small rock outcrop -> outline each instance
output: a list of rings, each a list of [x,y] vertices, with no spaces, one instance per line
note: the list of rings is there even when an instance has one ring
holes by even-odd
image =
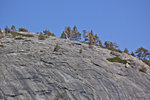
[[[50,37],[43,40],[38,40],[38,36],[36,35],[33,37],[23,37],[23,40],[16,40],[11,37],[5,37],[0,39],[0,43],[5,47],[0,47],[0,100],[57,100],[61,99],[68,100],[150,100],[150,67],[138,59],[130,55],[122,53],[116,53],[106,49],[94,46],[91,48],[86,44],[82,43],[59,38],[55,37]],[[110,62],[106,59],[114,57],[117,56],[124,60],[128,60],[128,64],[124,64],[115,62]],[[144,72],[139,71],[140,66],[144,66],[147,70]],[[57,51],[53,51],[57,43],[60,47]],[[82,52],[78,52],[81,50],[82,48]]]

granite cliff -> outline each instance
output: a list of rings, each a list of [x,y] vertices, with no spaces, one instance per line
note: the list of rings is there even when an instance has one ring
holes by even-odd
[[[3,45],[0,49],[0,100],[150,100],[150,67],[137,58],[132,56],[125,53],[118,53],[107,49],[94,46],[91,48],[86,44],[74,41],[63,39],[56,37],[50,37],[45,40],[38,40],[38,36],[34,34],[34,37],[23,37],[23,39],[16,39],[10,36],[5,37],[0,39],[0,43]],[[112,58],[116,56],[123,60],[127,60],[126,64],[108,61],[107,58]],[[61,47],[58,51],[54,51],[55,45],[57,44]],[[143,66],[147,69],[145,73],[139,70]]]

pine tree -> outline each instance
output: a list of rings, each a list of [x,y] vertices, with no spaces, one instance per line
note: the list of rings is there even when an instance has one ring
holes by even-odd
[[[104,45],[105,45],[106,48],[110,48],[117,49],[120,47],[116,44],[118,43],[113,43],[109,41],[105,41]]]
[[[83,30],[83,35],[85,43],[87,40],[88,42],[88,36],[89,32],[87,30]]]
[[[64,32],[67,34],[67,38],[71,40],[72,40],[73,36],[73,33],[71,27],[66,27]]]
[[[103,47],[103,45],[100,39],[98,42],[98,45],[101,47]]]
[[[56,35],[48,30],[44,30],[43,33],[44,31],[44,35],[48,36],[46,37],[50,36],[54,36]]]
[[[0,38],[1,38],[3,34],[1,28],[0,29]]]
[[[11,32],[11,30],[7,27],[9,26],[6,26],[5,31],[6,34]]]
[[[73,29],[72,33],[73,31],[73,40],[79,41],[80,39],[81,41],[81,34],[78,30],[76,26],[74,26]]]
[[[12,25],[11,29],[12,31],[16,31],[16,29],[14,25]]]
[[[62,35],[61,33],[61,38],[67,39],[67,34],[63,31]]]
[[[111,44],[109,41],[105,41],[104,45],[105,45],[106,48],[110,48],[111,47],[110,43]]]
[[[99,39],[98,35],[96,33],[94,37],[93,36],[94,41],[94,45],[98,44],[100,40]]]
[[[88,40],[89,45],[94,45],[94,37],[92,29],[91,31],[88,35],[88,39],[89,41]]]
[[[138,58],[146,60],[144,59],[147,59],[147,56],[149,52],[148,50],[142,47],[141,47],[137,49],[135,53],[136,53]]]
[[[2,31],[0,27],[0,34],[2,34]]]
[[[125,51],[123,52],[128,54],[129,52],[127,48],[126,48],[123,50]]]
[[[40,34],[38,37],[39,40],[45,40],[45,37],[41,31]]]
[[[131,54],[131,55],[135,57],[135,55],[132,51]]]

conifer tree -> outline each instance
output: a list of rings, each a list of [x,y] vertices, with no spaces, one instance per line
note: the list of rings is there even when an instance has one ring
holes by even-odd
[[[101,47],[103,47],[103,45],[100,39],[98,42],[98,45]]]
[[[81,41],[81,34],[78,30],[76,26],[74,26],[73,29],[72,33],[73,31],[73,40],[79,41],[80,39]]]
[[[94,41],[94,45],[98,44],[100,40],[99,39],[98,35],[96,33],[94,37],[93,36]]]
[[[72,40],[73,36],[73,33],[71,27],[66,27],[64,32],[67,34],[67,38],[71,40]]]
[[[11,32],[11,30],[7,27],[9,26],[6,26],[5,31],[6,34]]]
[[[16,29],[14,25],[12,25],[11,29],[12,31],[16,31]]]
[[[131,55],[135,57],[135,55],[132,51],[131,54]]]
[[[89,45],[94,45],[94,37],[92,29],[91,31],[88,35],[88,39],[89,41],[88,40]]]
[[[110,48],[111,46],[111,42],[107,41],[106,40],[104,44],[106,48]]]
[[[1,28],[0,29],[0,38],[1,38],[3,34]]]
[[[128,54],[129,52],[127,48],[126,48],[123,50],[125,51],[123,52]]]
[[[150,52],[146,49],[142,47],[141,47],[137,49],[135,53],[136,53],[138,58],[146,60],[149,53]]]
[[[46,37],[50,36],[54,36],[56,35],[48,30],[44,30],[43,33],[44,31],[44,35],[48,36]]]
[[[41,31],[40,34],[38,37],[39,40],[45,40],[45,37]]]
[[[61,38],[67,39],[67,34],[63,31],[62,35],[61,33]]]
[[[87,30],[83,30],[83,35],[85,43],[87,40],[88,42],[88,36],[89,32]]]
[[[106,48],[110,48],[117,49],[120,47],[116,44],[118,43],[113,43],[109,41],[105,41],[104,45],[105,45]]]
[[[0,27],[0,34],[2,34],[2,31]]]

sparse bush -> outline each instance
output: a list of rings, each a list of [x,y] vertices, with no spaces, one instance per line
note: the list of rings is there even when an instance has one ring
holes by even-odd
[[[54,51],[58,52],[57,51],[61,48],[60,47],[57,43],[54,49]]]
[[[17,37],[17,38],[14,39],[16,40],[23,40],[25,39],[21,37]]]
[[[80,48],[79,53],[82,53],[82,48]]]
[[[19,31],[23,32],[27,32],[29,31],[25,28],[19,28]]]
[[[148,71],[147,70],[146,67],[143,66],[142,65],[140,69],[139,67],[139,71],[144,72]]]
[[[68,96],[63,93],[59,93],[56,95],[54,100],[68,100]]]
[[[39,40],[45,40],[45,37],[42,33],[42,31],[38,37]]]
[[[3,48],[5,46],[1,44],[0,43],[0,47]]]
[[[107,58],[108,61],[112,62],[116,62],[124,64],[128,63],[126,62],[128,61],[120,59],[117,55],[117,57],[111,58]]]

